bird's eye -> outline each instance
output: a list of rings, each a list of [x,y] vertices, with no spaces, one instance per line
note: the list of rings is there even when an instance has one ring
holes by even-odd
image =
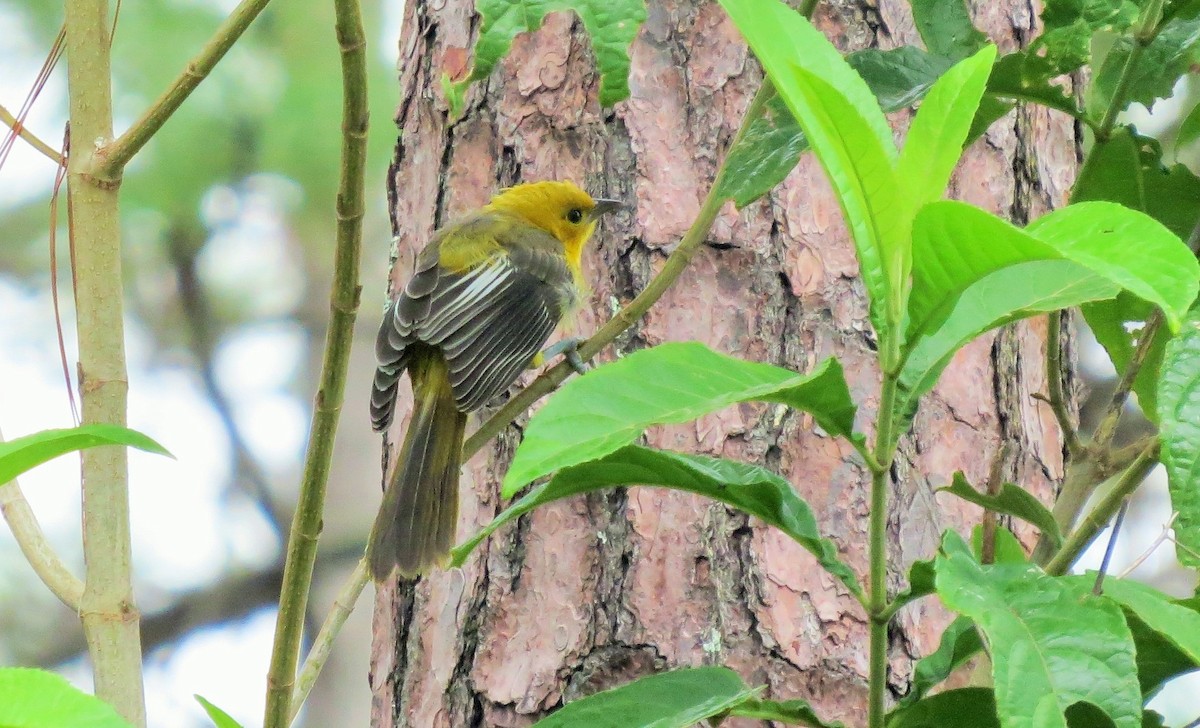
[[[581,222],[583,218],[583,214],[582,210],[576,208],[571,210],[567,213],[566,217],[569,222],[573,224],[577,224]]]

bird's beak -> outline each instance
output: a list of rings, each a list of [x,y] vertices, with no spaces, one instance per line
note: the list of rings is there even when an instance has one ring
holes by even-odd
[[[590,214],[593,220],[600,218],[603,215],[625,208],[625,204],[621,201],[610,199],[602,199],[595,199],[595,205]]]

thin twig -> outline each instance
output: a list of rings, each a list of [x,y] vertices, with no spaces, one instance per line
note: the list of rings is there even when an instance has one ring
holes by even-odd
[[[1163,543],[1170,539],[1170,534],[1173,524],[1179,515],[1178,511],[1172,513],[1170,517],[1162,529],[1158,537],[1125,569],[1118,576],[1118,578],[1124,579],[1143,564]]]
[[[361,593],[370,579],[367,559],[363,558],[358,563],[348,580],[339,593],[330,611],[317,634],[302,666],[291,701],[291,721],[293,723],[329,656],[337,636],[354,608]]]
[[[65,158],[52,147],[38,137],[4,107],[0,104],[0,122],[15,132],[17,136],[29,143],[34,149],[60,167],[65,165]]]
[[[1127,495],[1121,503],[1114,522],[1100,567],[1097,573],[1093,588],[1093,594],[1098,595],[1103,594],[1103,581],[1110,567],[1112,557],[1119,534],[1128,510],[1130,496]]]
[[[981,564],[993,564],[995,560],[995,554],[997,519],[996,511],[985,508],[981,524],[982,532]],[[1009,457],[1011,449],[1011,444],[1005,440],[994,455],[989,471],[989,475],[985,487],[985,492],[989,495],[994,497],[999,494],[1003,486],[1003,468]]]
[[[172,83],[126,131],[104,148],[90,172],[99,179],[108,180],[120,177],[123,168],[138,151],[144,146],[208,75],[267,5],[270,0],[243,0],[222,23],[212,37]]]
[[[32,144],[33,140],[42,141],[31,133],[22,134],[22,131],[28,132],[24,125],[34,103],[39,96],[65,49],[65,23],[60,29],[30,89],[15,116],[5,111],[4,113],[8,118],[7,124],[10,131],[0,143],[0,169],[3,167],[18,137],[24,138]],[[49,148],[51,160],[61,167],[65,165],[65,160],[43,141],[41,146],[33,145],[44,154]]]
[[[1145,363],[1156,339],[1158,332],[1165,320],[1161,310],[1156,308],[1149,316],[1139,334],[1138,345],[1121,378],[1097,427],[1091,443],[1092,448],[1107,448],[1113,440],[1122,412],[1142,367]]]
[[[25,558],[41,580],[60,601],[73,611],[78,612],[83,591],[83,582],[72,574],[47,541],[36,518],[17,481],[13,480],[6,484],[0,484],[0,510]],[[0,443],[4,435],[0,432]]]
[[[1046,373],[1048,396],[1047,401],[1059,425],[1069,457],[1075,459],[1081,452],[1081,445],[1076,427],[1072,420],[1062,385],[1063,374],[1061,332],[1062,310],[1047,314],[1046,357]]]
[[[334,0],[336,33],[341,59],[343,93],[342,116],[342,164],[336,204],[337,226],[330,323],[327,331],[320,384],[316,398],[299,499],[290,531],[268,682],[263,728],[287,728],[294,714],[292,703],[300,646],[321,525],[325,495],[335,436],[343,402],[356,316],[360,298],[359,268],[364,210],[364,185],[368,120],[366,42],[359,0]]]
[[[63,184],[66,178],[66,166],[60,166],[56,173],[49,205],[48,248],[50,292],[56,331],[56,336],[65,388],[74,424],[78,425],[80,421],[79,409],[72,382],[66,347],[60,304],[58,277],[57,238],[59,201]],[[69,123],[64,130],[63,147],[63,158],[67,158],[70,152],[70,128]],[[74,256],[72,247],[70,258],[74,271]],[[69,245],[72,238],[68,224],[68,239]]]

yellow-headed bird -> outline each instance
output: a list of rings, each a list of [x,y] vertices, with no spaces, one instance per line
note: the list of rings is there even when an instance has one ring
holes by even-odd
[[[508,388],[525,368],[540,360],[541,349],[564,316],[575,307],[585,289],[581,267],[582,250],[602,215],[620,206],[613,200],[595,200],[571,182],[542,182],[513,186],[494,197],[488,205],[437,231],[417,259],[414,274],[385,315],[375,346],[378,360],[371,400],[373,428],[382,432],[392,422],[399,377],[408,370],[414,393],[413,415],[375,523],[369,553],[373,578],[382,582],[396,566],[408,578],[444,563],[455,538],[458,504],[458,484],[466,416]]]

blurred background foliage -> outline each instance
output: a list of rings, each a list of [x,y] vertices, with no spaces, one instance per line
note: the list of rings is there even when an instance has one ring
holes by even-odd
[[[328,310],[334,235],[334,200],[340,165],[341,76],[331,3],[273,3],[128,168],[122,184],[122,204],[131,395],[130,424],[166,441],[180,460],[168,466],[135,456],[131,468],[138,606],[144,611],[150,724],[157,726],[209,725],[190,695],[201,692],[249,726],[260,721],[285,530],[290,522]],[[354,361],[337,453],[310,621],[319,623],[344,575],[359,557],[379,492],[379,446],[366,421],[366,394],[390,245],[383,180],[395,137],[396,56],[403,2],[364,1],[370,48],[371,122],[362,301]],[[72,423],[50,300],[49,202],[56,170],[19,141],[0,176],[0,428],[10,437]],[[148,0],[121,3],[113,45],[114,113],[120,134],[185,67],[236,3],[231,0]],[[0,531],[0,663],[54,666],[90,690],[78,621],[50,596],[25,564],[6,529]],[[0,103],[16,114],[62,24],[62,3],[2,0],[0,4]],[[365,725],[370,701],[366,678],[370,607],[356,613],[357,628],[345,635],[304,716],[308,725]],[[81,568],[77,459],[65,458],[21,482],[52,542],[72,565]],[[61,143],[66,116],[65,60],[58,65],[27,120],[31,129],[54,147]],[[59,215],[58,278],[69,367],[76,358],[65,213]]]

